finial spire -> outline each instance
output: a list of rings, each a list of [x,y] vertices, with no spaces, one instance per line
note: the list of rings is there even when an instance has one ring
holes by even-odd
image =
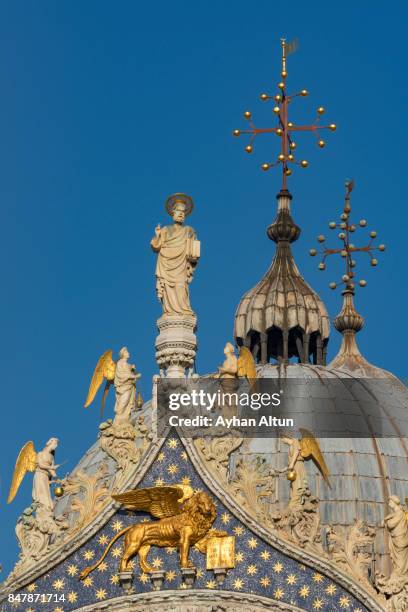
[[[315,121],[309,125],[297,125],[289,120],[289,105],[293,99],[300,96],[304,97],[308,95],[308,91],[304,89],[297,93],[289,95],[286,90],[287,66],[287,56],[298,48],[297,40],[287,44],[286,39],[281,39],[282,53],[282,65],[281,76],[282,80],[278,85],[279,93],[274,96],[264,93],[259,96],[262,101],[275,100],[273,111],[277,118],[279,124],[275,127],[263,128],[257,128],[252,121],[250,111],[244,112],[244,118],[249,121],[250,129],[244,130],[235,129],[232,135],[250,134],[249,144],[245,148],[246,153],[252,153],[254,140],[259,134],[274,133],[281,139],[280,152],[276,161],[263,163],[261,167],[264,172],[275,166],[282,165],[282,190],[287,191],[287,179],[292,173],[291,165],[298,165],[304,168],[308,167],[308,161],[304,159],[299,161],[295,156],[296,143],[293,139],[294,132],[311,132],[316,135],[318,147],[323,148],[326,142],[320,137],[319,130],[327,129],[336,131],[336,124],[321,125],[319,121],[325,110],[322,106],[318,107]]]
[[[326,259],[332,255],[340,255],[344,260],[345,272],[341,278],[340,283],[332,282],[328,285],[335,290],[338,284],[343,285],[343,305],[340,312],[333,321],[335,327],[343,336],[341,348],[329,367],[334,368],[346,369],[352,371],[358,370],[366,374],[371,374],[376,369],[369,364],[361,354],[358,348],[355,336],[364,326],[364,318],[356,311],[354,303],[356,268],[357,262],[353,258],[356,253],[367,253],[370,258],[371,265],[376,266],[378,262],[374,255],[374,250],[385,251],[385,245],[374,246],[373,242],[377,235],[375,231],[370,231],[370,238],[366,246],[356,246],[351,241],[351,235],[357,230],[357,226],[350,221],[351,208],[350,201],[352,191],[354,187],[354,181],[346,181],[345,201],[340,223],[332,221],[328,224],[331,230],[340,229],[339,238],[342,244],[340,248],[328,248],[324,245],[321,253],[323,257],[317,268],[322,271],[326,269]],[[367,221],[363,218],[358,224],[363,228],[367,226]],[[317,239],[320,243],[324,244],[326,238],[320,234]],[[317,249],[310,249],[310,255],[315,257],[318,253]],[[358,283],[360,287],[365,287],[367,283],[362,278]]]

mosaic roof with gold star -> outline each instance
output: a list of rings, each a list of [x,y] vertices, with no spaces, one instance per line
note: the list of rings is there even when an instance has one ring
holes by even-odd
[[[177,434],[173,430],[161,447],[149,469],[139,484],[140,488],[181,483],[190,485],[195,491],[206,491],[213,497],[217,510],[217,517],[213,527],[222,530],[235,537],[235,555],[236,567],[228,571],[223,585],[217,584],[213,570],[206,570],[206,557],[193,547],[190,551],[190,559],[198,571],[193,589],[220,590],[255,594],[290,604],[304,610],[362,612],[368,610],[339,584],[274,548],[235,517],[208,488],[198,474]],[[103,528],[66,560],[25,588],[20,592],[57,593],[64,596],[65,600],[54,605],[49,611],[59,607],[64,612],[69,612],[83,606],[95,604],[126,595],[119,581],[118,567],[122,551],[122,539],[115,543],[102,563],[83,581],[78,580],[81,570],[100,557],[113,536],[125,527],[138,522],[152,520],[150,515],[144,512],[130,513],[124,510],[118,510]],[[164,548],[152,547],[148,559],[154,568],[165,572],[163,590],[184,589],[176,549],[171,547]],[[141,571],[137,556],[132,562],[135,593],[147,593],[153,590],[150,576]],[[3,610],[27,610],[27,604],[9,603],[5,602]],[[30,604],[34,612],[45,611],[45,606]]]

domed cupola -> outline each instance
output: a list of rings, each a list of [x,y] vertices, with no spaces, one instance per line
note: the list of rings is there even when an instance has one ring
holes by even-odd
[[[239,303],[235,317],[234,334],[238,346],[246,345],[250,349],[255,359],[262,364],[274,359],[280,362],[286,362],[293,357],[304,363],[311,361],[316,364],[325,365],[327,346],[329,335],[329,318],[322,300],[304,280],[295,263],[290,245],[300,237],[300,229],[294,222],[290,213],[290,202],[292,197],[288,190],[282,189],[278,195],[278,210],[276,218],[267,231],[268,237],[276,243],[276,252],[270,268],[256,286],[245,294]]]

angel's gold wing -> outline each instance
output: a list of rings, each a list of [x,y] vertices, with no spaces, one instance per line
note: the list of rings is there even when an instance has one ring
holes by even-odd
[[[28,471],[33,472],[36,466],[37,454],[32,441],[28,441],[21,449],[17,458],[15,466],[7,503],[11,503],[15,497],[25,475]]]
[[[328,486],[331,487],[329,479],[330,473],[322,453],[319,443],[310,431],[301,427],[300,430],[302,437],[300,440],[300,448],[301,456],[305,459],[313,459]]]
[[[112,350],[108,350],[99,358],[92,377],[86,401],[83,407],[87,408],[93,401],[104,379],[107,381],[107,389],[109,389],[109,385],[114,379],[116,367],[116,363],[113,359],[112,354]],[[106,396],[104,393],[104,400]]]
[[[243,346],[239,348],[238,369],[238,377],[245,377],[250,380],[255,380],[257,377],[255,362],[251,352],[247,347]]]
[[[148,512],[155,518],[159,518],[170,517],[180,513],[181,508],[180,501],[185,499],[185,492],[182,486],[164,486],[131,490],[121,494],[112,495],[113,499],[121,503],[125,509],[134,511],[138,510]]]

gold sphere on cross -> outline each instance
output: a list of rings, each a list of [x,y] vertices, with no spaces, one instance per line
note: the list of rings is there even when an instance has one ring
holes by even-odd
[[[279,154],[278,156],[278,160],[281,162],[285,160],[285,155],[283,154]]]
[[[301,90],[300,95],[304,97],[308,95],[308,91],[306,89],[302,89],[304,90]]]
[[[56,486],[54,490],[54,495],[58,498],[62,497],[64,493],[64,488],[61,486]]]
[[[278,85],[278,88],[283,89],[285,88],[285,84],[284,82],[280,82]]]
[[[285,174],[286,176],[290,176],[292,174],[292,170],[290,168],[286,168],[285,170]]]
[[[267,163],[263,163],[265,164],[262,164],[261,168],[264,172],[265,171],[269,170],[270,166],[271,165]]]
[[[385,251],[386,247],[384,244],[380,244],[378,248],[380,251]]]
[[[266,93],[262,93],[261,95],[260,93],[260,99],[263,101],[267,100],[269,97]]]
[[[325,270],[326,266],[323,262],[319,263],[318,268],[318,269],[322,271]]]
[[[280,128],[277,128],[276,133],[278,136],[282,136],[283,132],[284,131]]]
[[[278,94],[274,96],[274,98],[276,102],[280,102],[282,98],[280,94]]]
[[[316,256],[317,252],[317,250],[312,248],[312,249],[309,250],[309,254],[312,256]]]
[[[295,160],[294,159],[294,155],[293,154],[289,154],[288,156],[288,160],[291,161]]]
[[[253,149],[254,148],[250,145],[248,145],[245,147],[245,151],[248,153],[252,153]]]
[[[378,264],[378,260],[376,258],[372,258],[374,259],[371,259],[371,264],[372,266],[376,266]]]
[[[304,168],[308,167],[308,165],[309,165],[307,160],[302,160],[301,162],[301,166]]]
[[[296,143],[294,142],[290,142],[290,149],[294,150],[296,147]]]
[[[281,73],[281,76],[284,78],[286,78],[288,74],[287,71],[283,70]]]
[[[330,284],[329,282],[329,288],[333,290],[336,289],[337,285],[335,282],[331,282]]]
[[[288,127],[291,128],[292,128],[294,124],[292,123],[294,122],[288,122]]]
[[[318,106],[317,112],[319,115],[324,114],[325,110],[326,109],[322,106],[320,106],[319,108]]]
[[[333,123],[329,125],[329,128],[331,131],[335,131],[337,128],[336,124]]]
[[[244,114],[244,118],[248,120],[251,118],[251,112],[249,111],[245,111]]]
[[[290,482],[294,482],[296,479],[296,472],[293,470],[288,470],[287,474],[287,478]]]
[[[325,141],[321,139],[318,141],[318,145],[320,148],[324,148],[326,143],[325,142]]]
[[[359,281],[359,285],[362,287],[365,287],[367,285],[367,281],[363,279]]]
[[[279,106],[275,106],[273,109],[273,111],[276,115],[277,114],[280,112],[280,108]]]
[[[235,129],[233,132],[233,135],[237,137],[238,136],[240,136],[241,132],[239,129]]]

